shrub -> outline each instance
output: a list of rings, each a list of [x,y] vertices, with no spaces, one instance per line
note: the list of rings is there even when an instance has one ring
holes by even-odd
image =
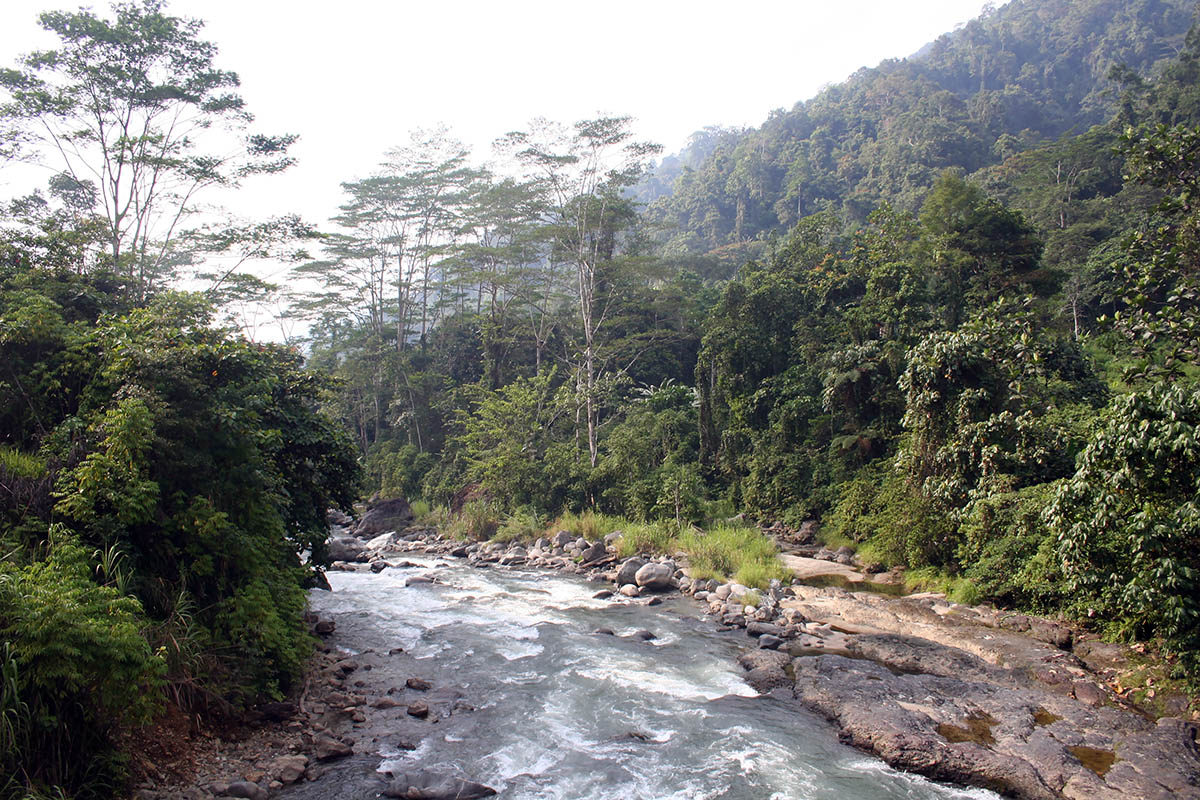
[[[980,499],[971,503],[962,514],[961,537],[957,552],[957,560],[965,577],[970,579],[981,594],[1002,604],[1047,613],[1059,609],[1063,602],[1063,577],[1056,551],[1056,542],[1042,518],[1060,483],[1052,483],[1033,486]]]
[[[1192,682],[1200,682],[1200,507],[1195,490],[1200,483],[1200,388],[1159,383],[1115,400],[1079,460],[1077,472],[1059,486],[1045,517],[1057,539],[1067,585],[1077,612],[1110,620],[1116,632],[1144,637],[1161,636],[1168,650],[1179,654]]]
[[[858,477],[843,484],[841,497],[831,516],[829,534],[823,534],[828,542],[839,536],[864,544],[858,548],[860,558],[893,566],[920,567],[930,565],[953,565],[957,532],[955,524],[936,503],[924,495],[891,467],[891,461],[863,470]]]
[[[531,541],[541,535],[545,527],[545,521],[537,512],[531,509],[524,509],[516,512],[507,517],[492,537],[492,541],[500,542]]]
[[[498,518],[499,514],[494,505],[488,500],[473,500],[464,504],[462,509],[457,516],[452,518],[445,530],[450,537],[464,540],[481,541],[491,538],[496,532],[499,526]]]
[[[0,763],[2,774],[16,778],[0,791],[21,796],[42,786],[61,786],[66,792],[87,795],[118,793],[123,779],[120,761],[115,758],[109,738],[110,730],[147,720],[161,701],[160,687],[165,669],[164,658],[152,652],[141,632],[144,620],[139,602],[110,586],[96,584],[89,552],[63,528],[55,526],[47,559],[20,566],[0,561],[0,637],[6,642],[0,657]]]

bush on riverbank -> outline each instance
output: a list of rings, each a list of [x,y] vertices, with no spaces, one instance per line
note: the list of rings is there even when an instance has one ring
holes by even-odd
[[[212,308],[196,295],[166,293],[132,303],[124,285],[110,274],[87,275],[0,264],[0,358],[14,402],[0,405],[0,487],[0,598],[0,638],[10,646],[3,655],[4,699],[0,712],[1,775],[0,797],[25,796],[47,787],[79,798],[120,794],[124,767],[110,744],[115,732],[139,722],[168,695],[189,712],[237,709],[264,697],[279,698],[299,676],[312,643],[304,624],[305,584],[314,573],[299,557],[307,549],[318,564],[324,556],[329,506],[349,507],[357,490],[358,467],[347,435],[317,408],[330,384],[302,368],[300,355],[281,347],[252,343],[212,324]]]

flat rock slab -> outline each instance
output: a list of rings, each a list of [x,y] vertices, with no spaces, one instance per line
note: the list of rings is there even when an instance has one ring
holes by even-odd
[[[853,583],[862,583],[868,581],[868,576],[850,566],[830,561],[787,554],[782,554],[778,557],[784,564],[798,579],[803,580],[826,576],[837,576]]]
[[[793,662],[796,698],[837,724],[842,741],[877,754],[893,766],[942,780],[988,788],[1010,796],[1035,800],[1167,800],[1171,798],[1200,798],[1200,767],[1190,726],[1177,719],[1162,719],[1156,724],[1136,714],[1113,708],[1094,708],[1065,695],[1032,687],[1021,690],[982,681],[922,674],[898,674],[875,662],[832,655],[796,658]]]
[[[964,607],[932,597],[893,598],[832,588],[800,586],[781,605],[803,614],[805,633],[789,645],[795,697],[835,723],[844,742],[876,754],[894,766],[941,780],[988,788],[1009,796],[1034,800],[1133,800],[1200,799],[1200,756],[1197,752],[1195,724],[1171,717],[1155,721],[1120,704],[1083,659],[1037,637],[1047,621],[1030,618],[1023,631],[1012,630],[1003,614],[990,609]],[[765,686],[773,684],[756,674],[763,665],[747,659],[742,663]]]

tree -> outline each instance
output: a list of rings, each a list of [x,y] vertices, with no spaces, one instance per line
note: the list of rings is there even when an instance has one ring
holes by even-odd
[[[236,185],[248,175],[281,171],[293,163],[286,151],[296,137],[246,134],[252,118],[237,92],[238,75],[215,67],[216,45],[199,38],[202,21],[168,15],[163,0],[136,0],[114,4],[112,20],[97,17],[92,11],[46,12],[39,17],[43,27],[61,38],[61,47],[24,56],[19,69],[0,71],[0,86],[9,96],[0,110],[0,124],[18,124],[46,159],[56,162],[79,187],[91,187],[107,222],[106,239],[112,267],[138,279],[144,288],[154,282],[167,262],[169,244],[178,234],[204,188]],[[214,127],[222,122],[241,138],[222,152],[203,151],[200,144],[225,147]]]
[[[535,120],[530,131],[508,133],[499,144],[540,181],[551,216],[557,251],[575,267],[577,308],[582,341],[575,375],[584,413],[590,466],[596,467],[599,455],[600,393],[605,371],[600,357],[601,335],[613,309],[613,295],[606,290],[618,251],[621,232],[636,218],[631,202],[622,192],[634,184],[660,146],[633,140],[630,117],[601,117],[574,123],[573,132],[546,120]]]

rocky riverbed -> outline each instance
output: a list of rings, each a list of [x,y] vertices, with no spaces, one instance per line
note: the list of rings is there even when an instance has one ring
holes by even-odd
[[[1200,798],[1200,761],[1197,756],[1197,724],[1182,704],[1175,715],[1153,719],[1109,690],[1103,677],[1119,649],[1093,642],[1076,643],[1073,630],[1058,623],[983,607],[965,607],[934,596],[891,597],[830,587],[774,585],[761,594],[735,584],[690,580],[682,556],[616,558],[616,538],[591,543],[563,532],[528,546],[446,541],[430,530],[410,529],[402,533],[388,533],[353,547],[355,561],[338,565],[346,569],[388,570],[396,555],[417,553],[461,559],[470,565],[551,569],[608,583],[596,596],[633,603],[656,603],[669,591],[689,595],[724,628],[745,630],[750,640],[740,659],[749,684],[762,692],[790,691],[802,704],[833,722],[842,741],[879,756],[893,766],[946,781],[983,787],[1020,798]]]
[[[1154,720],[1110,690],[1105,678],[1122,653],[1116,646],[1076,640],[1075,631],[1051,621],[954,604],[934,596],[892,597],[825,586],[773,584],[767,591],[689,578],[684,556],[617,558],[617,537],[591,543],[564,532],[527,546],[447,541],[430,529],[410,527],[361,539],[335,527],[333,593],[314,592],[315,628],[327,643],[299,701],[264,708],[265,722],[242,741],[216,747],[186,789],[144,791],[146,797],[353,798],[373,796],[476,798],[498,790],[504,797],[985,797],[905,777],[907,772],[1023,798],[1200,798],[1196,727],[1185,707]],[[838,741],[878,756],[901,772],[886,772],[854,759]],[[806,560],[798,566],[819,577],[822,568]],[[838,580],[859,587],[861,576],[845,574]]]

